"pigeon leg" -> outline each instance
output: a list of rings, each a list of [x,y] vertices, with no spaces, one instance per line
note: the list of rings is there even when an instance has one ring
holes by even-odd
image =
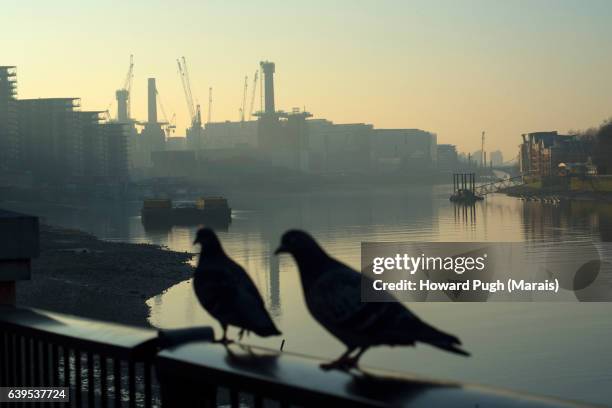
[[[233,340],[228,339],[227,336],[227,332],[228,326],[224,324],[222,326],[223,331],[223,335],[222,337],[218,342],[226,345],[234,342],[233,341]]]
[[[339,358],[333,361],[328,363],[324,363],[320,364],[320,367],[325,370],[336,369],[345,369],[347,364],[350,360],[349,356],[356,348],[348,348]]]
[[[369,347],[365,346],[367,347],[362,347],[358,352],[357,354],[356,354],[352,357],[347,358],[345,364],[344,368],[348,369],[353,368],[357,368],[358,366],[358,362],[361,356],[367,351]]]

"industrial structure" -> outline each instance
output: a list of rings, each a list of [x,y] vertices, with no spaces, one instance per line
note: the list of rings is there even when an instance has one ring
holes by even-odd
[[[258,168],[273,174],[279,169],[302,173],[325,175],[406,174],[418,169],[430,171],[451,171],[457,155],[454,146],[437,145],[437,135],[418,129],[379,129],[368,123],[352,123],[338,124],[326,119],[311,119],[312,114],[304,109],[294,108],[287,111],[277,109],[275,97],[275,62],[262,61],[250,81],[244,77],[240,114],[237,121],[211,121],[213,87],[209,87],[207,123],[202,122],[201,108],[194,96],[186,60],[184,56],[176,61],[190,121],[185,137],[173,136],[175,114],[169,121],[160,98],[155,77],[147,79],[147,121],[133,119],[131,109],[135,59],[131,56],[125,80],[115,92],[116,113],[112,119],[109,111],[81,111],[79,98],[16,99],[16,67],[0,66],[0,170],[30,175],[39,182],[62,183],[122,183],[132,179],[156,177],[202,177],[211,166],[228,169],[240,162],[242,171]],[[261,98],[261,108],[255,112],[255,101],[258,91]],[[439,154],[447,168],[437,166]]]
[[[165,150],[165,140],[166,136],[162,128],[163,124],[168,122],[158,122],[157,103],[157,90],[155,78],[148,78],[148,100],[147,109],[148,115],[147,122],[144,123],[144,128],[140,135],[140,141],[139,158],[138,163],[143,167],[150,167],[152,163],[151,160],[151,153]]]
[[[326,119],[309,119],[313,116],[304,109],[294,108],[289,111],[278,110],[275,98],[275,63],[262,60],[259,71],[254,72],[250,94],[248,88],[248,76],[244,80],[238,121],[211,121],[212,88],[209,88],[208,122],[202,127],[200,108],[194,101],[186,62],[184,57],[176,61],[191,121],[184,144],[179,142],[177,138],[167,138],[164,153],[162,148],[144,150],[147,155],[155,154],[154,176],[163,175],[165,165],[168,177],[185,176],[186,172],[183,165],[180,170],[171,162],[179,157],[173,152],[187,150],[195,152],[196,164],[191,174],[198,174],[195,170],[213,164],[220,165],[233,163],[240,160],[245,171],[250,165],[265,168],[280,168],[312,174],[363,174],[370,173],[387,174],[422,169],[435,171],[437,159],[437,138],[435,134],[417,129],[377,129],[371,124],[360,123],[336,124]],[[260,84],[261,110],[254,112],[258,85]],[[149,107],[154,107],[150,92]],[[152,166],[151,162],[142,165]]]
[[[274,83],[275,63],[266,61],[261,61],[260,66],[263,73],[264,93],[264,111],[255,113],[258,118],[258,146],[260,157],[275,167],[282,167],[294,170],[307,170],[307,134],[306,119],[312,116],[309,112],[295,108],[289,113],[282,111],[277,111],[275,106]]]

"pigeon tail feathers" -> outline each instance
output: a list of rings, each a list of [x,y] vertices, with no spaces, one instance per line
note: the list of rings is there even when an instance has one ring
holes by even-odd
[[[460,348],[454,344],[446,343],[447,344],[439,343],[428,343],[433,346],[444,350],[450,352],[468,357],[472,355],[468,352]]]
[[[429,325],[425,325],[421,334],[419,341],[427,343],[435,347],[457,354],[465,356],[470,356],[470,353],[460,348],[461,342],[457,337],[443,332]]]

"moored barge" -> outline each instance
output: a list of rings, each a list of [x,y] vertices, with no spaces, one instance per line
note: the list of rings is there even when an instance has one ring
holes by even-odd
[[[231,221],[231,210],[226,199],[222,197],[202,197],[193,202],[182,202],[174,205],[171,199],[160,198],[144,199],[141,211],[141,217],[143,225],[147,226],[178,225],[192,225],[196,224],[215,225],[228,225]]]

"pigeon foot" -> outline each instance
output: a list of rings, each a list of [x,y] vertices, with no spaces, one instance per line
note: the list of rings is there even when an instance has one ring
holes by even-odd
[[[245,329],[241,329],[238,334],[238,339],[240,342],[243,338],[246,333],[246,336],[250,336],[250,331],[249,331]]]
[[[321,363],[320,366],[322,369],[327,371],[334,369],[343,371],[347,371],[353,368],[357,368],[357,362],[355,359],[347,358],[343,358],[327,363]]]

